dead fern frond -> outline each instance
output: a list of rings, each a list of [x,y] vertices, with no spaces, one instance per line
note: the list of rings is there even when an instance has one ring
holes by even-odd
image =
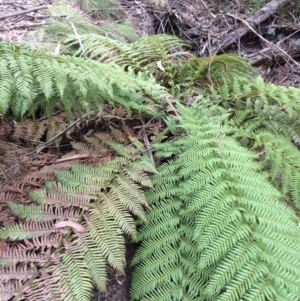
[[[35,263],[39,265],[44,265],[47,260],[46,256],[45,255],[31,250],[21,249],[19,248],[20,244],[16,247],[12,247],[6,250],[0,250],[1,265],[4,266],[10,266],[14,265],[15,266],[20,263],[24,264],[31,263]],[[43,240],[47,241],[45,238]]]
[[[37,268],[33,265],[29,266],[25,264],[22,264],[22,265],[15,266],[17,265],[12,265],[1,268],[0,269],[0,282],[7,282],[10,280],[17,280],[22,281],[26,280],[31,279],[37,276]]]
[[[142,188],[152,186],[148,175],[156,170],[147,156],[133,145],[132,140],[119,130],[111,127],[111,134],[109,139],[104,135],[94,135],[88,143],[96,149],[101,145],[105,145],[111,156],[111,160],[95,166],[90,166],[68,162],[67,164],[48,166],[36,173],[33,177],[55,177],[55,181],[45,182],[44,189],[35,189],[29,193],[31,201],[35,203],[30,205],[18,204],[11,200],[7,204],[19,222],[0,229],[0,238],[8,243],[8,251],[14,245],[20,251],[10,251],[2,265],[7,267],[3,282],[10,281],[14,276],[5,275],[15,270],[7,268],[13,263],[18,267],[19,262],[26,262],[36,265],[38,273],[34,276],[19,276],[25,284],[13,295],[24,298],[28,301],[61,300],[62,295],[64,299],[78,301],[90,300],[93,285],[105,292],[107,277],[107,265],[111,266],[120,274],[124,274],[125,266],[125,233],[133,240],[137,240],[137,232],[133,214],[145,220],[143,207],[148,205]],[[41,258],[37,259],[29,257],[36,254],[41,254]],[[28,254],[28,258],[23,260],[21,257]],[[61,166],[63,170],[57,170],[57,166]],[[126,146],[120,145],[119,141]]]

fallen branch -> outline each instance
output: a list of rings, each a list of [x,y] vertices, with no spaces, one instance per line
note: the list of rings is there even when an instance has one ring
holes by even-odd
[[[282,57],[280,53],[277,53],[271,52],[271,47],[267,47],[248,56],[249,62],[252,65],[257,65],[265,61],[270,61],[268,62],[275,60],[279,63],[283,62],[282,61]],[[297,58],[300,56],[299,49],[293,49],[286,52],[288,55],[289,56],[293,58]]]
[[[296,66],[300,67],[300,64],[294,60],[291,56],[282,49],[276,45],[272,43],[266,39],[256,32],[250,24],[246,21],[229,13],[226,14],[240,21],[246,25],[248,29],[254,33],[262,40],[274,50],[274,49],[278,52],[282,54],[286,61],[290,61],[294,63]]]
[[[37,7],[30,9],[29,9],[15,13],[2,16],[0,16],[0,20],[3,20],[8,18],[17,16],[26,14],[30,12],[36,11],[44,9],[46,9],[50,6],[48,5],[45,5]]]
[[[84,53],[85,51],[84,47],[80,38],[74,25],[71,21],[70,23],[72,28],[74,32],[80,46],[82,52]]]
[[[254,14],[245,20],[242,20],[253,26],[257,26],[262,22],[266,20],[278,10],[291,2],[288,0],[273,0],[268,3]],[[252,30],[248,27],[246,28],[242,27],[244,28],[239,28],[234,31],[229,33],[230,34],[225,35],[223,39],[214,45],[212,47],[212,52],[217,54],[226,49],[236,42]],[[231,14],[226,14],[229,15]]]
[[[46,142],[41,146],[37,148],[35,152],[38,154],[39,153],[45,148],[52,144],[54,142],[60,137],[64,134],[69,130],[75,126],[84,119],[97,114],[93,111],[92,111],[88,113],[86,113],[78,119],[72,123],[63,130]]]

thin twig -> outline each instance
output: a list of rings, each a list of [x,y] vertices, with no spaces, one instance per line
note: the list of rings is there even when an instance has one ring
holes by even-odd
[[[227,15],[232,17],[240,21],[246,25],[249,29],[250,30],[254,33],[262,40],[271,47],[275,49],[279,52],[283,54],[283,55],[286,59],[291,61],[296,65],[299,67],[300,67],[300,64],[294,60],[291,56],[282,49],[276,45],[272,43],[266,39],[254,30],[254,28],[246,21],[236,16],[229,13],[227,13]]]
[[[78,41],[82,52],[86,51],[84,49],[84,47],[80,38],[74,25],[71,21],[70,23],[71,25],[76,37]]]
[[[87,158],[91,156],[91,153],[84,153],[82,154],[78,154],[71,156],[58,159],[55,160],[49,163],[58,163],[74,160],[80,159]]]
[[[180,116],[177,111],[176,109],[168,98],[169,97],[164,97],[164,98],[166,101],[170,106],[176,115],[177,116],[179,117]]]
[[[92,110],[89,114],[87,113],[82,116],[78,119],[72,123],[66,128],[53,137],[48,141],[41,146],[36,149],[36,153],[39,153],[45,148],[51,144],[56,140],[70,129],[80,122],[81,121],[90,115],[94,115],[97,114],[93,111]]]
[[[143,129],[143,138],[146,148],[147,154],[148,152],[149,157],[153,164],[155,164],[154,158],[152,152],[150,145],[150,143],[147,135],[145,129]]]
[[[36,11],[44,9],[46,9],[51,6],[47,5],[43,5],[45,6],[34,7],[36,8],[29,9],[15,13],[2,16],[0,16],[0,20],[3,20],[8,18],[17,16],[29,13],[30,12]]]

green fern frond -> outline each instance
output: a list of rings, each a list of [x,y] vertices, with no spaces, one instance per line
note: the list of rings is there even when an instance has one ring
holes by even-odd
[[[225,82],[217,91],[220,98],[215,100],[213,97],[214,102],[220,104],[225,108],[236,114],[241,114],[242,111],[247,111],[247,117],[239,121],[238,126],[254,118],[260,118],[262,127],[268,127],[276,130],[285,136],[290,136],[292,140],[299,142],[300,136],[298,131],[300,124],[300,106],[297,100],[300,95],[300,89],[292,88],[286,88],[264,83],[262,78],[258,77],[253,81],[242,78],[234,77],[234,89],[230,84]]]
[[[261,150],[262,154],[261,159],[265,169],[269,171],[272,181],[280,190],[285,195],[290,195],[295,205],[299,210],[300,206],[300,196],[299,192],[300,182],[300,153],[296,146],[292,144],[290,140],[274,133],[267,131],[260,130],[253,134],[251,137],[254,141],[253,149]]]
[[[68,34],[74,34],[74,31],[70,23],[71,23],[75,26],[76,30],[79,34],[82,34],[90,32],[98,33],[99,34],[103,34],[103,30],[97,26],[92,24],[84,13],[77,9],[72,5],[66,1],[62,0],[56,2],[48,8],[48,12],[51,17],[54,17],[50,21],[48,25],[45,26],[44,30],[47,35],[54,36],[64,36]],[[65,16],[65,18],[57,18],[57,16]]]
[[[223,116],[216,116],[212,118],[208,109],[198,106],[198,110],[180,107],[180,126],[186,131],[186,135],[173,142],[154,146],[160,155],[169,161],[161,166],[158,174],[152,177],[153,187],[146,194],[151,208],[146,211],[147,222],[142,227],[139,234],[141,245],[134,258],[135,271],[133,277],[131,290],[132,300],[201,300],[205,301],[218,300],[226,301],[251,300],[297,300],[300,295],[299,283],[300,267],[298,259],[300,254],[298,220],[290,209],[284,206],[281,193],[272,186],[261,172],[261,166],[253,153],[239,145],[228,133],[234,134],[237,129],[223,126],[225,131],[221,132]]]
[[[90,274],[93,281],[98,289],[102,292],[106,292],[106,285],[107,273],[106,268],[107,262],[105,257],[100,246],[98,245],[91,232],[87,232],[80,237],[84,242],[86,246],[84,254],[84,261]]]
[[[1,81],[0,89],[6,91],[0,101],[1,113],[6,113],[10,108],[17,119],[28,113],[34,116],[40,108],[48,118],[56,108],[64,108],[66,113],[70,116],[73,109],[79,112],[89,112],[102,106],[106,102],[115,105],[121,105],[130,112],[135,110],[149,114],[154,113],[159,106],[147,105],[148,99],[152,98],[153,101],[159,103],[159,95],[164,93],[163,89],[152,81],[136,75],[131,72],[126,72],[121,68],[113,64],[101,64],[97,62],[62,56],[52,56],[42,52],[34,51],[7,43],[0,43],[0,65],[3,69],[0,72],[6,75],[9,69],[10,74]],[[147,100],[142,96],[146,94]]]
[[[184,84],[190,87],[199,85],[201,88],[205,88],[209,85],[218,85],[222,91],[223,95],[229,96],[229,90],[226,88],[233,83],[234,78],[240,76],[245,80],[250,79],[254,76],[255,73],[253,68],[244,60],[232,54],[223,54],[225,55],[212,56],[204,58],[193,58],[184,62],[178,70],[176,80],[178,84]],[[222,86],[223,82],[225,85]],[[234,89],[234,84],[232,86]]]
[[[264,83],[263,78],[258,78],[254,81],[247,81],[236,77],[234,80],[234,87],[225,82],[218,90],[221,99],[211,98],[217,103],[227,109],[231,114],[231,119],[230,123],[238,127],[239,131],[235,134],[236,138],[240,140],[242,144],[261,154],[261,161],[264,168],[270,175],[271,182],[279,188],[283,194],[291,197],[296,207],[299,208],[299,165],[299,152],[294,143],[299,143],[300,139],[300,106],[298,100],[300,96],[300,89],[294,88],[286,88]]]
[[[27,222],[18,224],[13,224],[9,226],[0,228],[0,239],[22,240],[40,236],[47,234],[51,234],[51,233],[56,231],[52,222],[48,221],[42,222],[32,222],[31,221]]]
[[[149,66],[155,64],[159,61],[163,61],[168,59],[172,60],[172,54],[179,50],[183,52],[183,47],[188,46],[181,40],[174,36],[162,35],[158,35],[140,38],[138,41],[128,44],[105,37],[94,34],[88,34],[80,36],[84,51],[80,46],[77,39],[73,37],[69,38],[65,42],[68,47],[77,49],[74,55],[86,57],[90,59],[96,59],[102,62],[110,62],[112,61],[120,65],[125,66],[129,65],[134,69],[149,71]],[[140,68],[144,65],[144,69]]]
[[[60,298],[66,300],[86,301],[90,301],[92,296],[92,290],[93,286],[92,283],[91,278],[87,270],[83,261],[83,256],[78,252],[69,252],[68,254],[64,254],[61,261],[62,267],[62,271],[63,271],[61,280],[61,286],[64,292]],[[70,280],[70,275],[72,276]]]
[[[84,47],[84,51],[78,43],[78,39],[72,38],[68,39],[66,42],[68,48],[77,50],[74,54],[103,62],[113,62],[128,69],[131,68],[137,72],[140,71],[152,74],[155,78],[165,86],[169,86],[170,84],[174,84],[174,76],[176,76],[176,69],[184,60],[189,54],[184,50],[188,45],[180,39],[174,36],[162,35],[158,35],[141,38],[135,42],[130,44],[127,44],[104,37],[91,34],[81,36],[82,43]]]
[[[118,9],[118,3],[114,0],[97,1],[95,0],[77,0],[74,2],[81,6],[79,7],[82,9],[87,12],[91,13],[95,13],[95,11],[100,18],[100,16],[104,17],[108,17],[113,13],[111,12],[117,9]]]

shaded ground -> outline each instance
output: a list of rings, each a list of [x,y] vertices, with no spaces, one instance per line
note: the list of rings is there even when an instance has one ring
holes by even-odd
[[[121,301],[130,300],[129,295],[130,281],[133,270],[134,269],[129,267],[131,261],[134,255],[137,245],[135,244],[127,244],[127,250],[126,259],[127,263],[126,276],[120,276],[116,275],[112,269],[109,269],[109,274],[108,286],[107,284],[108,289],[106,293],[100,293],[96,291],[93,298],[93,301]]]

